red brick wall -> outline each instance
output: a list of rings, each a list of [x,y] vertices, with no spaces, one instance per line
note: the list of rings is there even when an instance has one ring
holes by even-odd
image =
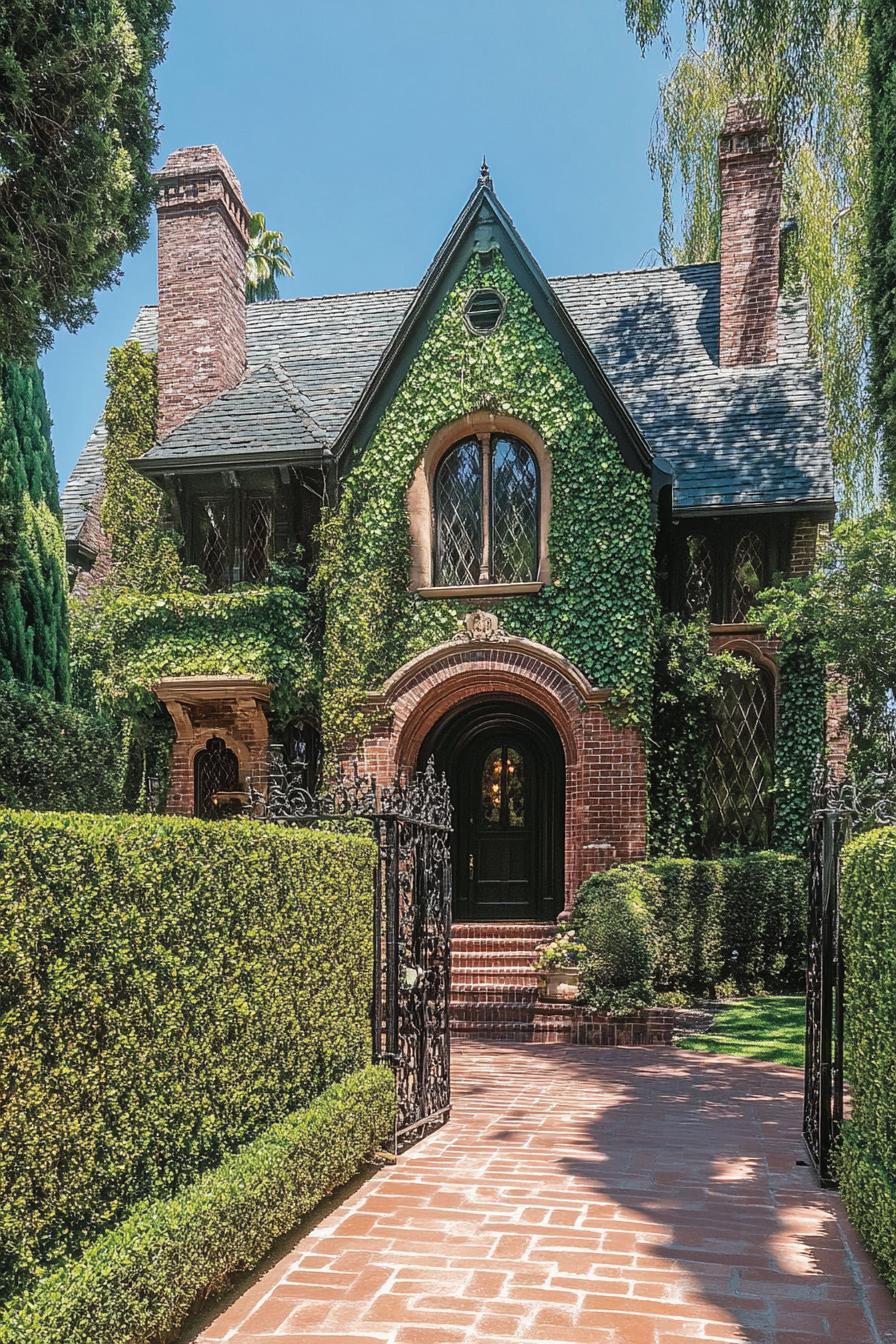
[[[170,785],[165,811],[171,815],[193,816],[195,808],[194,789],[194,763],[197,752],[203,749],[210,738],[217,736],[237,755],[240,769],[240,786],[244,788],[249,775],[257,788],[264,789],[267,770],[268,728],[266,716],[252,702],[251,707],[241,707],[238,701],[222,701],[193,706],[185,710],[185,722],[178,725],[178,735],[172,747]]]
[[[642,738],[635,729],[614,726],[604,708],[605,696],[591,688],[581,674],[558,656],[528,641],[515,639],[504,642],[444,645],[416,659],[390,679],[383,695],[370,698],[371,730],[362,742],[344,744],[343,760],[358,756],[364,769],[387,781],[399,768],[414,769],[426,734],[452,709],[475,698],[517,699],[537,706],[553,722],[562,743],[566,765],[565,853],[565,899],[568,907],[581,881],[595,871],[644,856],[646,845],[646,763]]]
[[[777,362],[777,311],[779,290],[781,170],[778,154],[770,142],[767,125],[750,102],[729,104],[719,146],[722,203],[720,252],[721,268],[719,354],[721,367]]]
[[[238,384],[245,370],[245,261],[248,237],[248,214],[238,180],[216,146],[200,146],[174,151],[159,173],[158,230],[159,317],[158,322],[159,438],[167,434],[222,392]]]
[[[814,517],[801,517],[795,521],[793,530],[790,561],[790,577],[802,577],[810,574],[815,567],[818,554],[819,534],[819,524]]]

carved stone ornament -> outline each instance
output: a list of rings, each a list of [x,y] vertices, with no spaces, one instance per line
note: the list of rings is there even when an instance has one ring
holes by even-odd
[[[499,618],[495,613],[479,610],[467,614],[463,619],[461,627],[453,637],[451,642],[455,643],[478,642],[506,642],[510,637],[501,625]]]

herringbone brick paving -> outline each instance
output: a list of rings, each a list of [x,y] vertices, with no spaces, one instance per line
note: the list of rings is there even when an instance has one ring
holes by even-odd
[[[896,1311],[847,1222],[838,1196],[816,1188],[799,1140],[801,1077],[794,1069],[652,1048],[586,1048],[463,1042],[454,1051],[454,1113],[451,1123],[359,1187],[305,1236],[262,1278],[192,1339],[209,1344],[525,1344],[683,1344],[687,1340],[725,1344],[879,1344],[896,1340]]]

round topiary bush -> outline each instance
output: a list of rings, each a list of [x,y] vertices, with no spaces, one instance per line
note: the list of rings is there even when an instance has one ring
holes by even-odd
[[[654,1001],[653,977],[656,960],[656,944],[654,927],[644,890],[645,884],[657,881],[652,874],[632,868],[622,868],[585,881],[577,894],[572,919],[577,938],[586,949],[580,965],[580,991],[582,1000],[591,1007],[621,1013],[648,1006]]]

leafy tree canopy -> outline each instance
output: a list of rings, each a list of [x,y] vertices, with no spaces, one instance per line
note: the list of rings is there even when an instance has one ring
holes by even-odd
[[[246,299],[248,303],[278,299],[279,295],[277,276],[291,277],[293,273],[290,262],[290,250],[284,244],[282,231],[268,230],[264,214],[258,211],[250,215],[249,228],[249,241],[246,263]]]
[[[0,358],[0,681],[16,681],[29,688],[38,688],[63,701],[69,697],[69,680],[66,566],[50,432],[50,421],[40,369]]]
[[[864,768],[896,774],[896,565],[896,508],[887,504],[859,518],[844,520],[834,530],[816,571],[807,577],[786,581],[760,595],[758,614],[772,636],[813,644],[826,663],[836,665],[849,681],[850,723],[853,734],[853,755]]]
[[[0,353],[25,360],[49,345],[53,329],[61,323],[73,331],[94,315],[93,292],[116,282],[122,255],[145,242],[153,189],[150,165],[157,148],[158,114],[152,70],[162,58],[171,0],[6,0],[0,8],[0,299]]]
[[[871,179],[867,88],[868,44],[858,0],[625,0],[628,23],[643,46],[659,39],[670,48],[669,18],[680,9],[684,17],[688,47],[660,89],[658,115],[648,160],[662,182],[664,204],[659,246],[664,262],[675,265],[718,257],[719,193],[717,142],[728,100],[747,94],[761,99],[782,152],[784,167],[784,210],[798,225],[787,251],[787,280],[802,287],[807,298],[810,333],[821,367],[827,398],[835,468],[844,508],[853,513],[871,502],[879,481],[880,443],[869,383],[869,308],[862,274],[868,245],[868,205]]]

